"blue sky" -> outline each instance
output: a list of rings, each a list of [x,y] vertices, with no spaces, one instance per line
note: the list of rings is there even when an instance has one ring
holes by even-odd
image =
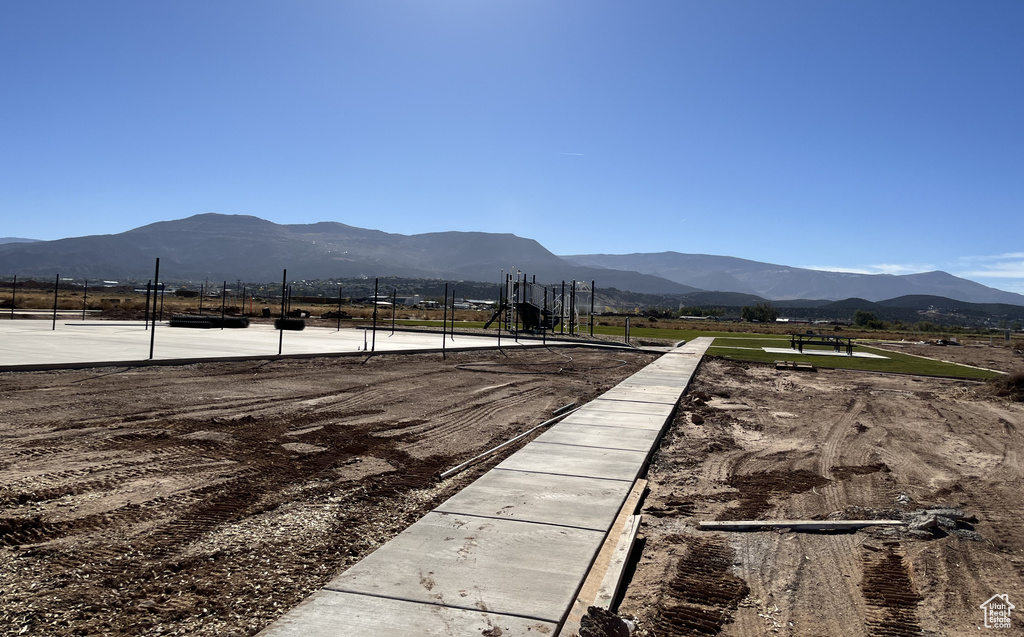
[[[726,255],[821,269],[901,273],[940,269],[1003,289],[1024,292],[1024,1],[675,0],[640,2],[502,0],[244,1],[33,0],[0,6],[0,235],[44,239],[121,232],[144,224],[207,212],[254,215],[280,223],[334,221],[406,234],[450,230],[509,232],[536,239],[558,254],[678,251]]]

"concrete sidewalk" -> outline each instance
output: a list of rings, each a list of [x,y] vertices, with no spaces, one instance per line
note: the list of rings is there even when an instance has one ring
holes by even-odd
[[[264,631],[261,637],[364,635],[385,637],[482,635],[492,637],[555,635],[565,619],[594,559],[637,477],[642,474],[661,434],[712,339],[699,338],[668,353],[557,424],[363,560],[348,569]]]

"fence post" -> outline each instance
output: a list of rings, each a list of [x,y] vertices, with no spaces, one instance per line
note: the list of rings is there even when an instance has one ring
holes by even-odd
[[[154,299],[153,324],[151,330],[150,353],[149,357],[151,361],[154,357],[155,335],[156,315],[155,308],[156,310],[155,295],[155,286],[154,289]],[[154,285],[159,281],[159,258],[156,258]]]
[[[144,317],[147,331],[149,329],[150,313],[150,298],[151,292],[152,280],[147,282],[147,291],[145,311]]]
[[[59,286],[59,282],[60,278],[58,272],[55,282],[54,299],[53,314],[53,318],[52,331],[55,331],[56,320],[57,312],[58,292]]]
[[[11,320],[14,320],[14,316],[16,303],[16,295],[17,275],[14,275],[12,286],[12,295],[11,316]]]
[[[592,280],[591,293],[590,321],[589,330],[589,336],[593,337],[594,320],[593,322],[595,305],[596,285],[596,281]]]
[[[279,347],[278,356],[282,356],[283,346],[283,338],[285,314],[286,313],[285,304],[286,304],[287,272],[286,267],[283,271],[281,309],[281,319],[279,325]]]
[[[443,313],[442,336],[442,351],[443,359],[446,359],[446,350],[445,352],[447,336],[447,309],[448,285],[446,282],[445,284],[443,302]]]
[[[373,303],[373,312],[372,316],[373,322],[373,331],[371,345],[371,352],[375,352],[375,338],[377,319],[378,303],[377,305],[378,295],[378,285],[379,279],[375,277],[375,283]]]

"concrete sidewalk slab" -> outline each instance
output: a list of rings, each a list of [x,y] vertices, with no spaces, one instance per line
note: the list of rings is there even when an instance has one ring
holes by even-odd
[[[570,476],[562,476],[555,480],[548,474],[496,469],[486,474],[438,507],[437,512],[474,515],[607,531],[629,491],[629,482]]]
[[[657,403],[649,403],[608,399],[600,396],[587,404],[575,414],[599,412],[667,417],[674,410],[675,404],[668,405]]]
[[[567,424],[575,424],[649,430],[659,431],[663,428],[665,420],[668,414],[657,415],[651,414],[633,414],[625,412],[586,410],[581,410],[564,418],[560,423]]]
[[[499,464],[496,468],[540,473],[630,481],[635,480],[647,457],[647,452],[572,446],[541,443],[534,441]]]
[[[561,627],[581,584],[638,474],[645,469],[649,454],[711,339],[691,341],[686,352],[665,354],[649,374],[635,373],[626,387],[619,386],[576,411],[337,578],[325,588],[260,634],[264,637],[324,637],[335,634],[460,636],[467,635],[553,635]]]
[[[642,387],[634,385],[630,387],[615,387],[598,397],[605,400],[616,400],[634,402],[660,403],[674,406],[682,393],[682,389],[677,389],[658,387]]]
[[[500,635],[504,637],[542,637],[555,634],[557,623],[483,611],[448,607],[434,603],[423,603],[320,589],[273,625],[273,635],[281,637],[329,637],[352,636],[395,637],[448,637],[468,635]]]
[[[554,444],[562,444],[646,452],[650,451],[660,435],[660,429],[642,429],[563,422],[555,425],[534,440],[538,442]]]
[[[324,589],[436,604],[468,610],[482,610],[557,623],[564,617],[605,533],[600,531],[507,520],[431,512],[389,542],[386,550],[378,550],[326,585]]]
[[[850,358],[883,359],[888,360],[889,357],[868,352],[855,352],[848,354],[844,351],[823,350],[817,349],[805,348],[802,352],[796,349],[786,348],[763,347],[762,350],[769,353],[792,356],[808,355],[819,356],[830,356]]]

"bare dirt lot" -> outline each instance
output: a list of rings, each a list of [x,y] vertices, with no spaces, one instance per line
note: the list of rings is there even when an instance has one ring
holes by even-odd
[[[649,354],[572,349],[450,354],[445,362],[437,354],[203,364],[179,367],[128,368],[0,374],[0,635],[251,635],[499,461],[503,455],[439,484],[434,475],[549,418],[552,408],[595,397],[654,358]]]
[[[772,366],[705,359],[681,409],[653,461],[641,533],[643,551],[619,612],[638,619],[640,634],[659,637],[702,634],[743,635],[984,635],[982,603],[996,594],[1007,594],[1018,609],[1024,597],[1024,507],[1021,496],[1024,405],[994,397],[979,383],[833,370],[810,372],[776,371]],[[920,519],[918,530],[872,529],[840,533],[780,531],[708,532],[695,528],[701,520],[804,519]],[[992,633],[1021,635],[1024,618],[1013,616],[1013,628]],[[936,508],[961,509],[941,516],[913,513]],[[966,353],[970,348],[941,348]]]

